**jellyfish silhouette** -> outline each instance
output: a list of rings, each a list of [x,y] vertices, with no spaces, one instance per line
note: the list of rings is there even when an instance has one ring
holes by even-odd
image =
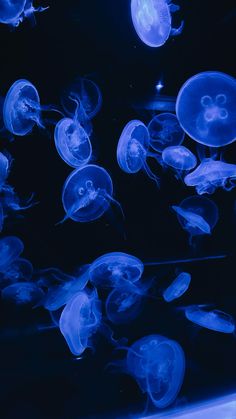
[[[223,333],[234,333],[235,329],[235,323],[234,319],[230,315],[219,310],[209,310],[205,307],[200,305],[193,305],[184,308],[185,315],[188,320],[202,327],[215,331]]]
[[[33,7],[33,0],[16,0],[12,1],[6,0],[2,0],[0,4],[0,23],[6,24],[11,26],[16,27],[26,18],[31,20],[34,24],[34,12],[41,12],[47,9],[49,7]]]
[[[165,112],[167,113],[161,113],[154,116],[148,125],[148,129],[150,136],[150,144],[153,149],[160,153],[167,147],[172,146],[176,146],[181,145],[184,139],[185,133],[181,127],[175,114]]]
[[[197,159],[195,155],[187,148],[184,146],[169,146],[164,149],[162,153],[162,157],[164,164],[173,168],[177,170],[184,171],[188,171],[194,169],[197,164]]]
[[[198,74],[187,80],[181,88],[178,94],[176,104],[176,113],[181,126],[184,130],[191,138],[199,143],[212,147],[221,147],[231,143],[236,140],[236,82],[234,78],[224,73],[213,71],[206,71]]]
[[[181,272],[170,285],[163,293],[163,297],[166,302],[170,302],[176,299],[181,297],[188,289],[191,281],[191,276],[189,273],[185,272]]]

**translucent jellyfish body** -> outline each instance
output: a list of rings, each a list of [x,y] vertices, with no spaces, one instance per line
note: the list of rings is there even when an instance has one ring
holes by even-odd
[[[3,270],[5,271],[0,273],[0,287],[2,288],[13,283],[31,280],[33,272],[33,267],[30,261],[26,259],[22,258],[17,258],[9,265]]]
[[[1,239],[0,240],[0,272],[4,272],[6,268],[14,262],[24,250],[24,246],[22,241],[18,238],[14,236],[8,236]]]
[[[187,186],[195,187],[198,194],[201,195],[205,193],[211,194],[214,193],[217,188],[221,187],[226,190],[231,190],[235,186],[236,174],[236,165],[227,163],[219,160],[204,159],[196,169],[192,172],[185,176],[184,181]]]
[[[9,160],[4,154],[0,152],[0,189],[4,184],[8,176],[9,172]]]
[[[189,273],[185,272],[181,272],[171,284],[163,293],[163,297],[166,302],[170,302],[176,299],[181,297],[188,289],[191,281],[191,276]]]
[[[127,282],[132,283],[136,283],[141,277],[143,273],[144,268],[143,264],[139,259],[134,256],[125,253],[119,252],[113,252],[104,255],[95,260],[90,266],[89,271],[90,281],[97,287],[119,287],[123,285],[125,286]]]
[[[12,1],[6,0],[2,0],[0,4],[0,23],[1,23],[16,27],[26,18],[30,18],[33,19],[33,14],[38,11],[40,12],[45,10],[47,8],[39,7],[35,8],[33,5],[33,1],[31,0],[16,0]]]
[[[159,408],[164,408],[170,405],[176,398],[182,385],[185,371],[185,358],[184,353],[180,345],[176,342],[160,335],[149,335],[138,340],[128,349],[127,358],[127,367],[128,373],[134,377],[142,391],[148,394],[154,405]]]
[[[113,192],[113,185],[111,177],[105,169],[96,165],[86,165],[73,171],[69,176],[66,181],[63,188],[62,197],[63,206],[66,213],[66,217],[78,222],[86,222],[95,220],[102,216],[108,209],[110,205],[110,203],[115,201],[112,196]]]
[[[193,139],[199,143],[213,147],[220,147],[232,143],[236,138],[236,82],[234,78],[226,74],[220,72],[208,71],[196,75],[187,80],[179,91],[176,104],[176,113],[180,123],[185,132]]]
[[[66,341],[72,354],[79,356],[84,352],[86,348],[91,347],[91,338],[100,325],[101,321],[100,303],[97,297],[97,293],[95,291],[90,294],[84,291],[76,294],[68,303],[63,310],[60,319],[59,324],[60,330]]]
[[[123,171],[127,173],[132,174],[136,173],[143,169],[150,178],[156,182],[159,187],[159,178],[152,172],[147,163],[147,158],[152,157],[156,158],[159,162],[158,156],[148,151],[150,143],[150,138],[149,133],[147,128],[141,121],[137,120],[132,120],[127,123],[122,132],[118,143],[117,150],[117,160],[120,167]]]
[[[197,164],[197,159],[193,153],[188,149],[184,146],[171,146],[165,148],[162,153],[162,157],[164,164],[165,164],[175,169],[183,171],[187,171],[193,169]]]
[[[172,28],[172,18],[171,14],[179,10],[179,6],[173,4],[166,0],[131,0],[131,14],[134,27],[140,39],[147,45],[151,47],[159,47],[163,45],[167,40],[171,36],[179,35],[182,31],[183,27],[183,21],[180,27],[176,29]]]
[[[215,331],[225,333],[234,333],[235,329],[235,322],[233,318],[228,314],[218,310],[214,310],[210,311],[202,306],[194,305],[184,308],[186,318],[192,322],[202,327]]]
[[[112,290],[108,296],[106,300],[105,309],[106,307],[106,316],[112,323],[117,324],[127,323],[133,321],[139,314],[142,308],[143,295],[140,288],[128,282]]]
[[[160,113],[162,114],[155,115],[148,125],[148,128],[150,136],[150,144],[153,149],[161,153],[166,147],[173,146],[181,145],[184,139],[185,133],[181,127],[175,114],[171,113]]]
[[[43,298],[44,294],[41,288],[36,284],[32,282],[17,282],[15,283],[10,285],[4,288],[1,293],[2,299],[6,300],[7,301],[12,302],[18,305],[24,305],[29,304],[33,305]]]

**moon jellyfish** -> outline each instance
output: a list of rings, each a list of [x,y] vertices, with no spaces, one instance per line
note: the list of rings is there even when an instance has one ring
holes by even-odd
[[[183,23],[182,21],[180,27],[176,28],[172,28],[172,18],[171,14],[179,10],[179,6],[173,4],[166,0],[131,0],[131,14],[134,27],[140,39],[147,45],[151,47],[159,47],[163,45],[167,40],[171,36],[175,36],[181,34],[183,27]]]
[[[105,169],[96,165],[86,165],[81,168],[74,170],[67,179],[63,187],[62,198],[63,207],[66,213],[65,219],[69,218],[78,222],[86,222],[95,220],[101,217],[109,208],[111,202],[115,202],[120,208],[120,204],[112,197],[113,193],[113,185],[111,177]]]
[[[149,335],[136,341],[128,350],[126,361],[127,363],[127,372],[134,377],[143,393],[147,393],[154,405],[159,408],[164,408],[170,405],[176,398],[182,385],[185,371],[185,355],[180,345],[175,341],[159,335]]]
[[[180,297],[188,290],[191,280],[191,276],[189,273],[185,272],[181,272],[171,284],[163,293],[163,297],[166,302],[170,302]]]
[[[32,0],[13,0],[15,1],[9,0],[1,0],[0,5],[0,23],[7,24],[11,26],[16,27],[26,18],[33,20],[35,16],[33,16],[35,12],[41,12],[47,9],[47,7],[40,7],[34,8]]]
[[[159,159],[157,155],[148,151],[150,143],[150,138],[149,133],[147,128],[141,121],[137,120],[132,120],[127,123],[122,132],[118,143],[117,150],[117,160],[120,167],[124,172],[131,174],[138,173],[142,168],[146,173],[150,179],[154,180],[159,187],[159,179],[151,170],[148,165],[146,161],[148,157],[154,157],[159,163]]]
[[[219,310],[215,310],[209,311],[205,308],[201,306],[197,305],[187,306],[184,310],[186,318],[192,322],[202,327],[215,331],[225,333],[234,333],[235,329],[235,324],[234,320],[230,315]]]
[[[81,291],[74,296],[66,305],[62,312],[59,323],[60,330],[65,339],[72,354],[79,356],[85,351],[85,349],[92,346],[91,341],[91,337],[97,330],[101,322],[101,314],[100,303],[98,299],[96,291],[94,291],[90,294],[84,291]]]
[[[0,272],[4,272],[7,267],[16,260],[23,251],[24,250],[24,246],[22,241],[18,238],[14,236],[8,236],[1,239],[0,240]]]
[[[177,98],[176,107],[176,113],[180,123],[185,132],[194,140],[207,146],[216,147],[224,146],[233,142],[236,138],[236,82],[234,78],[226,74],[214,71],[210,71],[197,74],[186,81],[180,90]]]
[[[89,272],[90,280],[94,286],[99,287],[115,287],[126,286],[126,282],[132,283],[136,283],[141,277],[143,273],[144,267],[143,263],[139,259],[134,256],[125,253],[119,252],[111,252],[113,253],[108,253],[98,258],[90,265]]]
[[[9,265],[4,269],[4,272],[0,273],[0,287],[6,286],[16,282],[29,281],[32,277],[33,271],[33,267],[30,261],[26,259],[22,258],[17,258]]]
[[[187,171],[193,169],[197,164],[197,159],[195,156],[190,150],[183,146],[171,146],[165,148],[162,153],[162,158],[164,163],[169,166],[177,170],[183,171]]]
[[[0,152],[0,189],[1,189],[5,182],[8,176],[9,172],[9,160],[4,154]]]
[[[184,139],[185,133],[181,127],[175,114],[171,113],[160,113],[162,114],[155,115],[148,125],[148,128],[150,136],[150,144],[152,148],[158,152],[162,152],[166,147],[171,146],[176,146],[181,145]]]
[[[44,295],[43,291],[41,290],[39,286],[32,282],[17,282],[15,283],[10,285],[4,288],[1,293],[2,299],[7,301],[12,302],[18,305],[24,305],[29,304],[33,305],[39,301]]]
[[[185,176],[184,181],[187,186],[191,186],[195,187],[198,194],[201,195],[205,193],[211,194],[215,192],[218,187],[222,187],[226,190],[231,190],[235,186],[234,182],[236,179],[236,165],[227,163],[219,160],[204,159],[196,169],[192,172]]]

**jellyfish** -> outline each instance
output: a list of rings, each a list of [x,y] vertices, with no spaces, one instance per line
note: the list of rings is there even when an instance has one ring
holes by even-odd
[[[13,283],[25,281],[29,281],[32,277],[33,273],[33,267],[30,261],[26,259],[22,258],[18,257],[20,258],[15,259],[12,263],[5,268],[3,272],[0,273],[0,288],[2,288]]]
[[[150,335],[137,340],[130,348],[129,346],[126,361],[127,367],[127,371],[137,382],[143,393],[147,393],[154,405],[159,408],[164,408],[170,405],[176,398],[182,385],[185,371],[185,356],[180,344],[161,335]]]
[[[173,4],[166,0],[131,0],[131,15],[134,27],[139,38],[147,45],[151,47],[159,47],[163,45],[167,40],[171,36],[176,36],[182,33],[183,27],[183,20],[178,28],[172,28],[172,18],[171,14],[179,10],[179,6]]]
[[[187,186],[191,186],[196,188],[196,192],[200,195],[205,193],[209,194],[213,194],[218,187],[221,187],[226,190],[231,190],[235,186],[234,182],[236,179],[236,165],[228,163],[218,160],[208,159],[204,159],[194,171],[190,173],[185,176],[184,181]]]
[[[68,218],[78,222],[87,222],[95,220],[101,217],[109,208],[111,202],[115,203],[120,209],[120,205],[113,197],[113,185],[111,177],[105,169],[96,165],[86,165],[73,171],[67,179],[63,187],[62,198],[63,205],[66,215],[63,221]]]
[[[181,145],[184,139],[185,133],[181,127],[175,114],[166,112],[167,113],[162,113],[154,116],[148,125],[148,128],[150,136],[150,144],[152,148],[156,151],[161,153],[166,147],[173,146],[177,146]]]
[[[214,310],[208,311],[204,306],[198,305],[193,305],[184,308],[185,315],[188,320],[202,327],[215,331],[225,333],[234,333],[235,329],[235,323],[234,319],[230,315],[219,310]]]
[[[164,149],[162,153],[162,157],[164,164],[165,164],[177,170],[184,171],[188,171],[194,168],[197,164],[197,159],[193,153],[187,148],[184,146],[169,146]]]
[[[213,71],[206,71],[198,74],[187,80],[181,88],[177,97],[176,106],[176,113],[180,124],[184,130],[192,139],[201,144],[212,147],[221,147],[231,143],[236,139],[236,82],[234,78],[224,73]]]
[[[217,223],[219,218],[219,213],[217,205],[211,200],[205,197],[196,196],[188,197],[181,202],[179,206],[172,206],[173,210],[177,213],[179,223],[180,223],[183,229],[187,231],[190,236],[190,243],[192,238],[192,237],[202,235],[210,235],[212,231]]]
[[[85,291],[78,292],[67,304],[63,310],[59,322],[59,327],[62,334],[63,335],[72,354],[79,357],[86,349],[92,346],[91,339],[93,334],[96,332],[100,325],[102,316],[101,314],[100,303],[96,291],[89,293]]]
[[[4,154],[0,152],[0,190],[1,190],[3,185],[4,185],[9,174],[9,159]]]
[[[176,102],[176,97],[164,95],[162,94],[156,94],[152,97],[146,100],[136,103],[133,105],[135,109],[139,110],[156,111],[165,112],[169,115],[170,112],[175,112]],[[160,116],[161,115],[156,115],[156,117]]]
[[[141,121],[137,120],[132,120],[127,123],[122,132],[118,143],[117,150],[117,160],[120,167],[123,171],[129,174],[133,174],[139,172],[142,168],[146,173],[150,179],[154,180],[159,187],[159,178],[152,172],[147,163],[147,158],[152,157],[156,159],[159,163],[159,159],[157,155],[148,151],[150,143],[150,138],[149,133],[147,128]]]
[[[44,294],[41,288],[36,284],[32,282],[16,282],[6,287],[1,291],[1,295],[2,299],[7,301],[12,302],[18,305],[26,305],[30,304],[32,305],[36,304],[39,300],[41,300],[44,295]]]
[[[26,18],[27,18],[34,22],[34,12],[41,12],[47,9],[49,7],[33,7],[33,0],[16,0],[12,1],[6,0],[2,0],[0,6],[0,23],[6,24],[11,26],[16,27]]]
[[[186,272],[181,272],[171,284],[163,293],[163,297],[166,302],[170,302],[180,297],[188,290],[191,280],[191,274],[190,274]]]
[[[20,255],[23,251],[24,249],[24,245],[22,241],[17,237],[15,236],[7,236],[1,239],[0,240],[0,272],[4,272],[6,268],[14,262]]]
[[[110,288],[110,287],[114,288],[122,286],[126,286],[126,283],[136,283],[141,277],[143,273],[144,267],[142,262],[137,258],[135,256],[120,252],[111,252],[113,253],[108,253],[96,259],[90,266],[89,270],[89,274],[90,280],[94,286],[99,287]]]

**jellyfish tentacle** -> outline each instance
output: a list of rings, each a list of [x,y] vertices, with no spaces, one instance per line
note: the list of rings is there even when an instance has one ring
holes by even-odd
[[[148,165],[146,161],[146,158],[143,163],[143,166],[144,170],[150,179],[154,181],[156,184],[159,189],[160,187],[160,178],[154,174]]]
[[[178,36],[182,33],[184,26],[184,22],[182,19],[180,26],[177,28],[172,28],[170,34],[170,36]]]

